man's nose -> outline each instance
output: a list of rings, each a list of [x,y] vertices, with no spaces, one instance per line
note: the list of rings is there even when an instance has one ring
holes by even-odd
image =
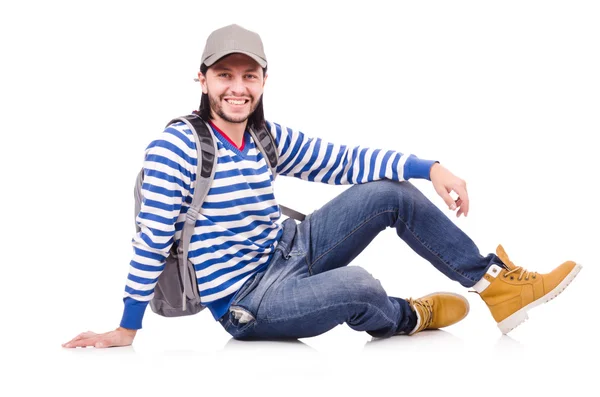
[[[232,92],[235,96],[242,96],[245,92],[246,88],[244,83],[243,76],[239,76],[234,78],[231,84],[231,88]]]

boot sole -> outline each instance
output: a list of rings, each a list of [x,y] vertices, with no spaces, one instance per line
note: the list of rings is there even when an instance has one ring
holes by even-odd
[[[553,299],[561,293],[572,281],[582,268],[582,264],[577,264],[566,277],[551,291],[535,301],[525,306],[502,321],[497,324],[502,333],[506,334],[521,324],[528,319],[527,311],[539,305],[547,302]]]

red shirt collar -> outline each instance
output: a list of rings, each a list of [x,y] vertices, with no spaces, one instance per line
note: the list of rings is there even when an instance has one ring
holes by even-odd
[[[237,150],[243,151],[245,144],[245,139],[242,140],[242,142],[241,147],[238,147],[229,137],[212,122],[212,120],[209,120],[210,125],[224,137],[235,147],[239,149]]]

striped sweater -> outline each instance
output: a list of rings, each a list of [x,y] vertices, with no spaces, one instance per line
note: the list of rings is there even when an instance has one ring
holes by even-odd
[[[239,148],[221,131],[212,124],[214,134],[217,139],[218,159],[213,182],[199,214],[189,248],[189,259],[194,265],[201,298],[216,320],[226,313],[235,294],[247,279],[267,266],[282,234],[281,213],[273,192],[273,178],[270,168],[248,132],[244,134],[243,145]],[[146,149],[143,166],[145,175],[142,190],[141,210],[135,219],[141,230],[131,239],[134,253],[129,268],[124,294],[124,309],[120,326],[131,329],[140,329],[145,311],[154,293],[154,288],[173,243],[179,241],[186,213],[192,200],[197,171],[197,152],[193,132],[181,121],[166,128]],[[338,145],[307,136],[302,132],[267,121],[267,126],[275,138],[279,157],[277,175],[297,177],[304,180],[334,185],[357,184],[383,179],[400,181],[412,178],[429,179],[430,168],[435,161],[420,159],[412,154],[404,154],[397,151]]]

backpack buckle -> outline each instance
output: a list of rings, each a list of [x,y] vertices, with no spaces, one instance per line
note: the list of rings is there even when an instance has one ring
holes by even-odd
[[[189,207],[186,214],[186,223],[190,223],[195,224],[196,221],[198,217],[199,213],[197,210],[192,207]]]

